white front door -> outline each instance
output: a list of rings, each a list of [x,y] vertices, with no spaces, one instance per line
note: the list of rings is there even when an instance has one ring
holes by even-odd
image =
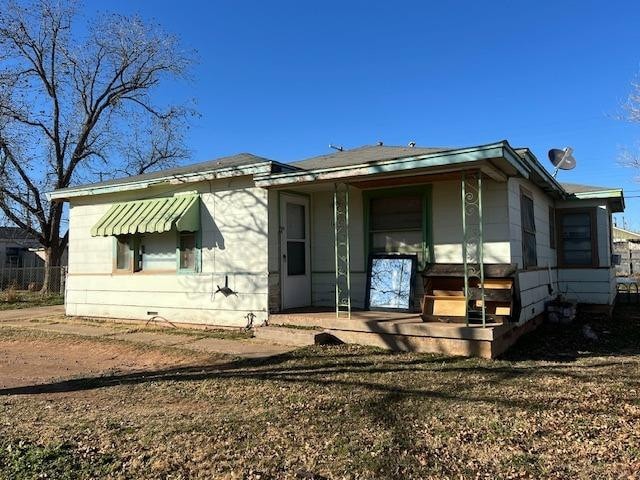
[[[309,199],[305,197],[282,193],[280,203],[281,259],[281,271],[282,309],[309,306],[311,303],[310,246],[309,239]]]

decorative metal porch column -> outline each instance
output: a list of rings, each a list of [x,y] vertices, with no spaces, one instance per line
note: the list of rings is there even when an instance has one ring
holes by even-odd
[[[464,293],[466,300],[466,324],[469,325],[469,315],[476,315],[480,317],[484,328],[486,324],[486,313],[484,279],[483,224],[482,185],[482,175],[480,171],[475,173],[463,173],[461,181],[462,203],[462,224],[463,230],[462,251],[464,274]],[[476,277],[479,281],[479,288],[470,288],[470,281]],[[476,305],[476,299],[480,301],[481,307],[479,311],[475,309]],[[473,310],[469,309],[469,302],[473,302]],[[473,290],[474,294],[470,295]]]
[[[351,319],[350,273],[350,262],[349,219],[349,184],[337,183],[334,186],[334,228],[335,250],[335,285],[336,307],[336,318],[343,316]]]

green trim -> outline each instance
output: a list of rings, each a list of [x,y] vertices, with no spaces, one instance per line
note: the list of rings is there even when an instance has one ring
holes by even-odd
[[[208,181],[218,179],[248,175],[268,175],[271,171],[272,164],[277,164],[291,168],[292,167],[278,162],[270,161],[268,162],[259,162],[248,165],[218,169],[207,169],[203,171],[163,176],[158,178],[135,181],[125,178],[120,182],[107,185],[88,185],[61,189],[46,193],[46,197],[49,201],[58,200],[64,200],[75,197],[90,196],[101,194],[119,193],[127,191],[144,189],[161,184],[169,184],[179,179],[182,183]]]
[[[377,189],[365,190],[362,192],[363,204],[363,231],[365,261],[368,262],[371,252],[370,207],[371,200],[375,198],[388,197],[386,198],[417,194],[421,195],[423,208],[422,217],[422,226],[421,261],[418,268],[422,268],[433,259],[432,216],[432,184],[425,184],[418,186],[405,186]]]
[[[425,220],[423,228],[423,234],[426,244],[424,260],[425,265],[432,262],[435,257],[434,253],[433,232],[433,186],[430,184],[425,187],[424,204]]]
[[[91,236],[104,236],[143,233],[163,233],[174,228],[179,231],[189,231],[194,232],[200,229],[200,199],[198,194],[178,194],[171,197],[164,197],[153,199],[114,203],[109,209],[91,229]]]
[[[353,165],[309,170],[305,171],[276,174],[259,175],[255,176],[256,185],[260,187],[280,186],[318,181],[338,181],[356,176],[365,176],[371,174],[376,174],[398,172],[416,169],[460,165],[470,162],[474,162],[496,158],[505,158],[517,172],[525,178],[529,178],[530,168],[509,145],[505,140],[497,143],[474,147],[428,154],[408,156],[394,159]]]

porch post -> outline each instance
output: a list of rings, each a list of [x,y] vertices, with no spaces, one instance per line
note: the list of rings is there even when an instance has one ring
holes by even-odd
[[[481,297],[482,307],[481,311],[483,328],[486,324],[485,285],[484,278],[484,256],[483,245],[484,241],[483,236],[483,211],[482,188],[482,173],[478,171],[477,176],[478,202],[478,227],[479,231],[478,246],[478,264],[480,277]]]
[[[466,321],[466,325],[469,325],[469,314],[480,315],[483,327],[486,326],[486,307],[485,303],[483,233],[482,176],[481,171],[468,177],[466,173],[462,174],[461,186],[462,208],[462,227],[463,231],[462,246],[462,251],[464,275],[464,286]],[[474,298],[470,298],[470,292],[469,281],[472,276],[479,279],[479,289],[475,290]],[[470,311],[468,302],[480,300],[481,308],[479,312],[474,308]],[[471,220],[477,220],[477,226],[472,224]],[[472,263],[470,264],[470,253]]]
[[[465,322],[468,327],[469,324],[468,314],[469,296],[469,280],[467,260],[467,227],[466,223],[467,207],[466,182],[466,174],[463,172],[461,183],[461,205],[463,238],[461,243],[463,262],[464,286],[465,308]]]
[[[350,250],[349,227],[349,185],[334,183],[334,241],[335,263],[335,286],[336,308],[336,317],[346,314],[346,318],[351,318],[350,275]]]

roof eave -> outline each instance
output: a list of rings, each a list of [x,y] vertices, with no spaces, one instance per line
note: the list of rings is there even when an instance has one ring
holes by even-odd
[[[337,180],[351,177],[385,173],[397,173],[402,171],[423,168],[449,166],[501,157],[507,159],[514,169],[527,179],[530,171],[505,140],[497,143],[475,147],[426,154],[381,161],[345,166],[306,170],[305,171],[277,174],[256,175],[256,185],[260,187],[274,187],[302,183]]]
[[[617,213],[623,212],[625,208],[624,194],[622,189],[607,189],[609,190],[604,190],[585,192],[580,192],[572,194],[571,196],[579,200],[602,199],[608,200],[612,208],[611,207],[612,212]]]
[[[148,188],[149,187],[164,184],[189,183],[249,175],[261,175],[270,172],[273,164],[277,164],[286,167],[291,167],[284,164],[270,161],[268,162],[260,162],[242,166],[231,167],[220,169],[212,169],[191,173],[179,175],[170,175],[148,180],[144,180],[135,182],[129,182],[125,179],[121,182],[116,184],[92,187],[91,185],[61,189],[46,193],[46,196],[49,201],[63,201],[72,198],[117,193]]]
[[[549,185],[550,190],[558,194],[562,198],[566,198],[568,194],[562,186],[541,164],[531,150],[525,147],[524,152],[528,162],[532,167],[533,171],[540,177],[545,184]]]

